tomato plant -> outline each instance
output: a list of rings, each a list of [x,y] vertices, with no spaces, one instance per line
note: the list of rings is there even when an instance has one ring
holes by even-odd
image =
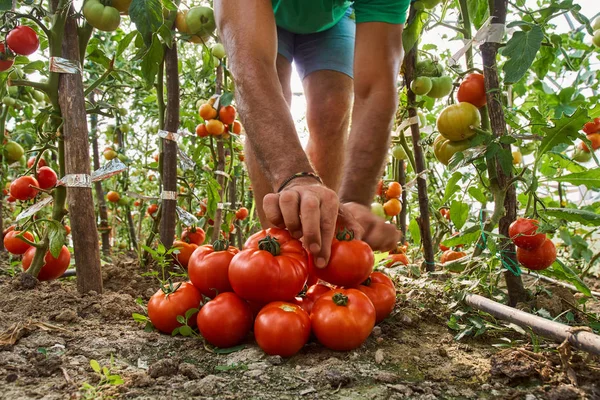
[[[311,331],[311,322],[308,313],[298,305],[284,302],[277,301],[267,304],[258,314],[254,323],[254,334],[259,347],[269,355],[278,355],[282,357],[290,357],[298,352],[308,341]]]

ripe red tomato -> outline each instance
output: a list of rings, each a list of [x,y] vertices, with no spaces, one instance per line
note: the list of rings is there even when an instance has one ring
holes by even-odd
[[[532,249],[517,248],[517,261],[523,266],[532,270],[544,270],[553,264],[556,259],[556,248],[554,244],[550,239],[546,238],[542,245],[536,248]]]
[[[212,245],[204,245],[195,250],[190,259],[188,265],[188,274],[191,281],[203,295],[212,298],[221,293],[233,291],[229,279],[229,268],[232,258],[240,251],[235,247],[229,246],[227,241],[219,240]]]
[[[315,302],[310,316],[313,331],[319,342],[330,349],[337,351],[348,351],[359,347],[369,336],[375,324],[376,318],[376,310],[368,296],[357,289],[337,289],[324,294]]]
[[[21,201],[33,199],[37,194],[39,190],[29,186],[32,185],[39,188],[39,183],[34,177],[30,176],[23,176],[16,179],[11,183],[10,188],[10,195],[16,199]]]
[[[20,55],[27,56],[35,52],[39,47],[39,39],[37,34],[30,26],[17,26],[10,31],[6,38],[6,43],[13,52]]]
[[[203,229],[199,227],[193,226],[185,229],[182,234],[181,238],[184,242],[191,243],[195,244],[199,246],[203,244],[206,235]]]
[[[308,274],[307,255],[300,241],[293,238],[286,229],[270,228],[252,235],[245,244],[245,250],[241,251],[232,259],[229,269],[229,280],[234,291],[244,299],[265,304],[274,301],[285,301],[293,299],[302,289],[306,283]]]
[[[583,127],[583,131],[588,135],[595,133],[597,133],[600,129],[600,125],[598,125],[595,121],[591,121],[586,123],[585,123]]]
[[[233,123],[234,123],[236,112],[234,107],[230,105],[222,107],[221,107],[219,111],[219,118],[223,124],[225,124],[229,125]]]
[[[537,234],[537,230],[539,222],[537,220],[528,218],[517,218],[509,227],[508,235],[517,247],[530,250],[534,249],[542,245],[546,239],[546,234],[542,233]]]
[[[70,226],[66,225],[64,225],[65,231],[66,231],[66,235],[69,235],[71,232],[71,230]]]
[[[0,42],[0,72],[5,71],[12,67],[14,60],[10,58],[6,51],[6,48],[4,43]]]
[[[346,287],[354,287],[365,281],[371,273],[374,265],[374,257],[373,252],[367,243],[360,240],[354,239],[353,233],[347,230],[343,230],[338,233],[337,237],[333,239],[329,263],[326,267],[321,269],[314,267],[314,272],[316,276],[325,281],[334,285]]]
[[[466,252],[461,251],[447,250],[445,250],[440,259],[440,263],[444,263],[456,260],[467,256]]]
[[[27,166],[28,168],[32,168],[34,163],[35,163],[36,156],[33,156],[29,158],[27,162]],[[47,166],[47,164],[44,158],[40,158],[40,159],[38,162],[37,168],[41,168],[42,167]]]
[[[401,263],[404,265],[408,265],[410,261],[409,260],[405,253],[401,253],[399,254],[391,254],[386,258],[386,262],[385,267],[390,268],[396,263]]]
[[[460,85],[457,94],[457,100],[460,102],[468,102],[479,108],[483,107],[487,103],[484,79],[484,75],[477,73],[473,73],[466,76],[466,77]]]
[[[385,319],[394,309],[396,298],[396,289],[391,279],[386,275],[380,272],[373,272],[369,278],[357,288],[368,296],[376,310],[376,323],[378,323]]]
[[[158,205],[156,204],[150,204],[147,209],[147,213],[151,216],[157,212],[158,210]]]
[[[238,220],[245,220],[247,217],[249,213],[248,209],[246,207],[242,207],[236,211],[235,215]]]
[[[160,288],[150,299],[148,303],[148,316],[154,326],[161,332],[171,334],[175,328],[182,326],[177,320],[178,315],[184,316],[187,311],[194,308],[199,308],[202,298],[200,292],[190,282],[184,282],[172,293],[167,294]],[[194,315],[188,319],[188,326],[196,326],[196,320]]]
[[[197,124],[196,131],[197,136],[201,137],[205,137],[210,135],[207,130],[206,125],[203,123],[198,125]]]
[[[178,249],[178,253],[174,256],[178,262],[182,267],[187,268],[190,259],[193,253],[198,247],[196,244],[183,242],[184,241],[173,241],[173,247]]]
[[[300,305],[306,312],[310,314],[313,306],[317,299],[323,295],[334,289],[333,287],[323,284],[318,283],[313,285],[309,287],[303,297],[295,297],[294,304]]]
[[[212,300],[203,305],[197,317],[197,322],[200,332],[206,341],[217,347],[224,348],[232,347],[239,344],[246,338],[252,327],[253,317],[252,311],[248,303],[232,292],[226,292],[218,295]]]
[[[59,258],[54,258],[48,250],[44,258],[44,263],[37,277],[38,280],[43,281],[48,281],[60,278],[69,267],[71,256],[67,247],[63,245],[58,257]],[[31,264],[37,249],[34,247],[30,247],[23,256],[22,263],[23,268],[25,271],[29,268]]]
[[[450,209],[446,208],[442,208],[441,210],[440,208],[440,213],[443,217],[449,221],[451,220],[450,213]]]
[[[242,126],[240,122],[236,121],[234,121],[233,124],[231,131],[234,134],[238,135],[240,134],[242,130]],[[240,161],[244,161],[242,158]],[[243,158],[243,155],[242,156]]]
[[[393,181],[395,182],[390,182],[387,189],[385,193],[388,200],[391,199],[396,199],[400,197],[402,193],[402,189],[401,185],[397,182]]]
[[[591,140],[592,148],[593,150],[597,150],[600,146],[600,133],[595,133],[587,135],[587,139]],[[581,142],[581,148],[586,152],[590,152],[589,147],[583,142]]]
[[[382,196],[383,194],[383,180],[379,180],[379,181],[376,188],[376,195],[378,196]]]
[[[38,169],[37,175],[37,179],[39,183],[39,187],[43,189],[48,189],[52,188],[56,185],[57,181],[57,175],[55,171],[49,167],[45,166]]]
[[[9,252],[13,254],[23,254],[32,246],[15,236],[20,235],[21,231],[16,231],[13,230],[6,232],[3,240],[5,249]],[[22,236],[28,240],[34,242],[34,236],[29,232],[25,232]]]
[[[254,334],[258,345],[264,352],[270,355],[278,355],[282,357],[290,357],[300,351],[307,342],[310,336],[311,328],[310,318],[307,312],[298,305],[279,301],[267,304],[259,313],[254,323]]]

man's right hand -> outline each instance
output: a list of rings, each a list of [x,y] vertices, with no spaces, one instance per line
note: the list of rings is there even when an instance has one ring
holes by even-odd
[[[263,202],[263,208],[266,216],[270,223],[281,228],[287,228],[293,237],[297,239],[303,238],[304,245],[314,257],[314,263],[317,268],[323,268],[328,264],[340,206],[337,194],[332,190],[310,178],[297,178],[279,193],[272,193],[265,196]],[[362,229],[352,215],[343,214],[341,217],[345,226],[355,231],[355,237],[359,239],[362,235]]]

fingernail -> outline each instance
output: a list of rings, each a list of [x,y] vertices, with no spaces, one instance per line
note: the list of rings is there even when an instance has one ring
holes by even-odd
[[[316,254],[317,253],[320,251],[320,246],[318,244],[314,243],[310,245],[309,249],[312,254]]]
[[[327,264],[324,258],[321,257],[316,260],[316,265],[318,268],[322,268],[326,267]]]
[[[300,239],[302,236],[302,232],[300,231],[296,231],[292,233],[292,236],[296,239]]]

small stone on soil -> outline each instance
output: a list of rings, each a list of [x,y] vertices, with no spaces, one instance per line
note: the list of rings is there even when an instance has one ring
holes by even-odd
[[[56,321],[60,322],[64,322],[66,323],[71,322],[77,319],[77,314],[74,310],[70,309],[66,309],[66,310],[61,311],[55,318]]]
[[[163,359],[158,361],[150,366],[148,372],[149,376],[153,378],[157,378],[163,376],[170,376],[175,375],[178,371],[179,361],[175,359],[171,359],[167,358],[168,359]]]
[[[378,349],[375,353],[375,361],[378,365],[379,364],[383,363],[385,356],[383,349]]]
[[[500,352],[491,357],[491,370],[490,372],[492,376],[506,376],[510,378],[527,377],[537,374],[537,364],[525,355],[518,351],[512,351],[508,352]]]
[[[184,384],[184,388],[186,395],[195,396],[223,396],[223,392],[222,388],[227,384],[227,379],[214,375],[209,375],[198,381],[189,381]]]
[[[372,335],[375,337],[381,336],[382,332],[381,327],[377,326],[375,326],[372,331]]]
[[[575,387],[571,385],[562,385],[550,390],[547,394],[547,398],[550,400],[576,400],[581,398],[579,390]]]
[[[178,369],[179,374],[184,376],[192,380],[199,379],[202,375],[199,370],[195,365],[188,363],[180,363]]]
[[[396,374],[390,372],[384,371],[379,371],[375,373],[373,377],[376,381],[384,383],[392,383],[396,382],[400,380],[400,377]]]
[[[11,373],[6,375],[5,380],[7,383],[11,383],[17,380],[18,379],[18,375],[14,373]]]
[[[280,365],[283,363],[283,359],[281,356],[275,355],[276,356],[271,356],[267,357],[267,361],[272,365]]]
[[[352,382],[353,378],[352,376],[346,373],[340,371],[336,369],[331,369],[326,371],[325,376],[328,382],[332,388],[344,387],[348,385]]]
[[[153,379],[144,372],[136,372],[130,376],[131,382],[132,382],[131,386],[134,387],[139,387],[139,388],[152,386],[151,385],[153,384]]]

